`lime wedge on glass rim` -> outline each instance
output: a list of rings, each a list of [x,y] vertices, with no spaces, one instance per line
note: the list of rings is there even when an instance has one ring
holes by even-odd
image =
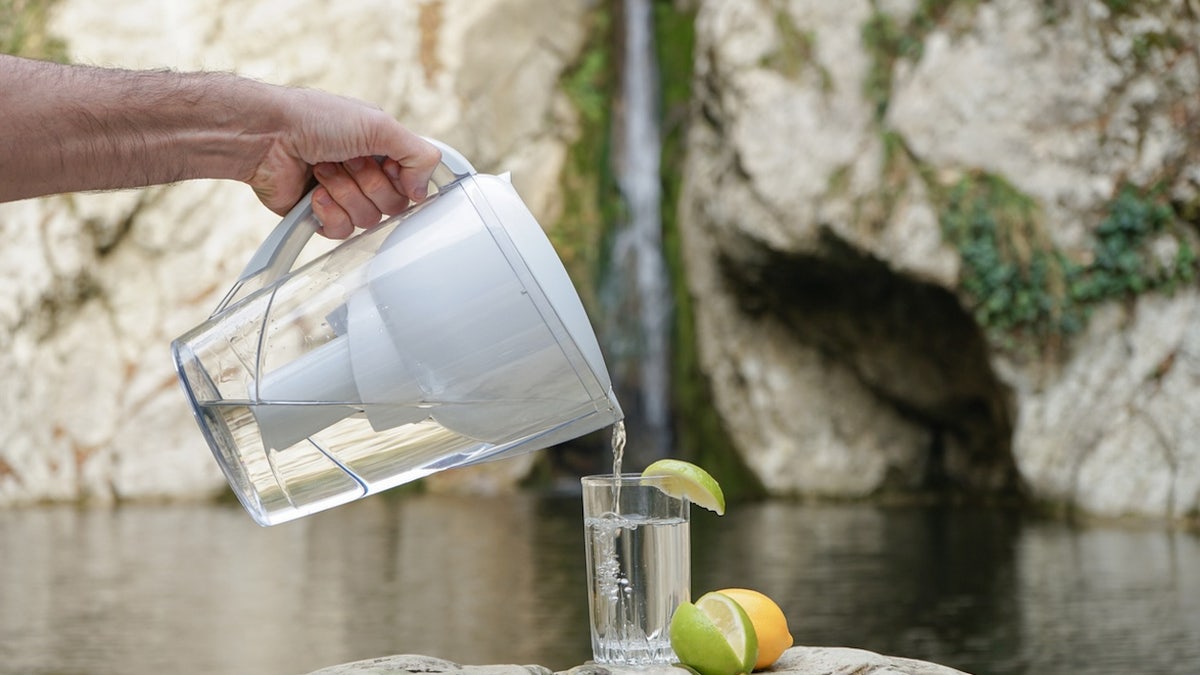
[[[725,500],[724,495],[718,483],[707,471],[696,465],[686,461],[675,459],[661,459],[650,464],[641,474],[643,478],[658,478],[665,479],[661,489],[669,495],[678,498],[686,498],[692,503],[714,512],[719,515],[723,515],[725,508]]]

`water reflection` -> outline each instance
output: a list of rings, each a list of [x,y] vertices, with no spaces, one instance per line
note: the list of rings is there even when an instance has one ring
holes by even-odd
[[[884,653],[919,657],[984,672],[997,672],[993,666],[968,657],[967,652],[1012,653],[1016,644],[1011,632],[1015,616],[1014,555],[1019,530],[1015,517],[1000,511],[929,509],[884,510],[869,507],[813,506],[768,503],[730,514],[729,531],[725,542],[706,551],[734,546],[747,551],[768,551],[769,555],[747,555],[735,565],[722,565],[715,561],[699,561],[706,582],[713,587],[737,585],[741,579],[758,579],[762,590],[782,602],[799,644],[845,645],[870,649]]]
[[[529,496],[459,498],[424,495],[373,498],[276,528],[261,529],[236,507],[161,505],[91,511],[60,507],[0,512],[0,673],[65,674],[236,673],[297,674],[335,663],[395,653],[424,653],[466,663],[537,663],[561,670],[589,658],[579,501]],[[1192,534],[1030,522],[1005,511],[816,506],[773,502],[738,506],[723,518],[693,513],[694,591],[734,585],[758,587],[782,602],[799,644],[849,645],[937,661],[977,673],[1192,673],[1200,670],[1200,541]]]

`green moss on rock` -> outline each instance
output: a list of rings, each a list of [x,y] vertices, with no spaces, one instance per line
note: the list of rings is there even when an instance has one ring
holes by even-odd
[[[901,20],[886,12],[873,0],[871,15],[861,29],[862,44],[870,58],[870,66],[864,81],[864,95],[874,104],[877,120],[883,120],[891,95],[893,75],[897,61],[906,60],[915,62],[921,58],[924,48],[924,41],[929,32],[940,25],[955,7],[962,7],[968,10],[973,9],[980,0],[921,0],[908,18]]]
[[[1198,257],[1183,221],[1159,189],[1125,185],[1105,207],[1094,233],[1088,257],[1076,261],[1052,245],[1043,231],[1042,216],[1035,201],[998,176],[974,172],[940,192],[940,219],[944,237],[958,249],[964,264],[960,283],[979,324],[987,329],[992,338],[1011,348],[1023,345],[1045,346],[1081,329],[1093,309],[1103,303],[1128,299],[1145,292],[1170,292],[1195,278]]]
[[[1197,261],[1193,234],[1186,225],[1200,210],[1196,203],[1173,205],[1158,187],[1124,184],[1097,217],[1089,253],[1076,260],[1054,246],[1044,230],[1049,227],[1037,202],[997,175],[972,171],[950,185],[941,184],[931,167],[921,165],[905,148],[903,138],[884,126],[896,62],[920,60],[928,33],[969,18],[979,0],[921,0],[907,17],[894,17],[873,0],[871,15],[861,28],[862,43],[871,60],[864,84],[864,95],[873,103],[884,149],[878,204],[860,204],[859,215],[881,215],[867,208],[875,205],[886,218],[912,170],[920,174],[937,209],[944,238],[956,247],[962,258],[961,288],[977,321],[1000,346],[1019,349],[1048,346],[1081,329],[1095,306],[1147,292],[1168,292],[1195,277]],[[1170,27],[1133,33],[1129,57],[1136,69],[1144,69],[1156,54],[1174,54],[1185,44]],[[1137,14],[1148,5],[1122,0],[1104,0],[1114,20]],[[1059,10],[1048,6],[1047,18],[1052,20]],[[830,188],[835,189],[842,178],[834,175]]]
[[[999,176],[983,173],[976,173],[964,177],[941,193],[940,220],[944,238],[958,249],[963,261],[961,288],[970,300],[975,320],[996,338],[1014,335],[1031,336],[1041,340],[1062,332],[1069,324],[1064,314],[1068,314],[1063,291],[1064,263],[1043,232],[1041,214],[1035,202]]]
[[[1166,199],[1161,188],[1144,189],[1128,184],[1122,187],[1116,198],[1109,203],[1106,215],[1096,230],[1091,259],[1086,265],[1069,265],[1070,297],[1075,304],[1087,305],[1155,290],[1172,291],[1178,284],[1190,282],[1195,278],[1197,255],[1192,243],[1184,234],[1184,226],[1174,208]],[[1156,255],[1152,245],[1158,240],[1174,252],[1166,256]]]
[[[705,467],[720,481],[728,499],[735,501],[761,496],[765,490],[737,453],[731,438],[713,404],[709,380],[700,367],[696,340],[693,301],[687,290],[686,265],[682,249],[678,209],[685,156],[685,125],[691,100],[694,40],[694,11],[677,9],[671,3],[659,2],[654,4],[657,56],[663,90],[662,212],[664,255],[671,281],[674,318],[672,345],[672,401],[675,414],[675,454]]]
[[[563,198],[563,212],[548,234],[578,288],[584,304],[594,316],[599,312],[598,290],[602,264],[603,242],[610,223],[614,221],[621,207],[615,179],[609,168],[611,112],[617,77],[612,53],[614,42],[612,8],[606,3],[600,3],[590,9],[587,18],[588,40],[578,60],[564,75],[561,86],[578,113],[579,134],[568,148],[566,163],[560,180]]]

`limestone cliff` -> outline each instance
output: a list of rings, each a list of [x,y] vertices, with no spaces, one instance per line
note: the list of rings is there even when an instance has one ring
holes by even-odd
[[[1185,517],[1200,512],[1200,448],[1193,411],[1200,402],[1195,271],[1200,68],[1195,9],[1185,2],[893,2],[796,0],[744,3],[698,2],[693,110],[680,219],[703,366],[711,378],[717,405],[743,456],[775,493],[846,496],[946,486],[973,491],[1024,491],[1037,500],[1098,514]]]

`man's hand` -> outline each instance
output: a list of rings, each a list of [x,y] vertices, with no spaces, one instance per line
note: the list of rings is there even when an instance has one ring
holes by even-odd
[[[310,90],[277,88],[286,122],[273,134],[275,138],[248,181],[265,205],[281,215],[291,208],[314,177],[319,184],[313,195],[313,208],[327,238],[341,239],[351,235],[355,227],[368,228],[378,223],[383,215],[393,215],[426,196],[429,179],[440,160],[439,150],[380,110],[359,101]]]

